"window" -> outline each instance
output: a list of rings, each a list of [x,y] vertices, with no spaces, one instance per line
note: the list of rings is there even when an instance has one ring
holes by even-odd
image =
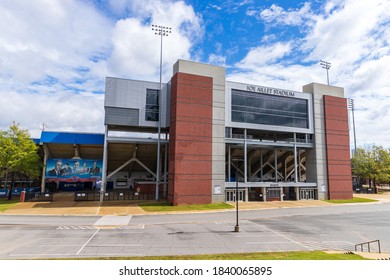
[[[125,178],[118,178],[116,181],[116,186],[127,186],[127,179]]]
[[[149,89],[147,89],[146,94],[146,101],[145,120],[148,121],[159,121],[159,90]]]
[[[233,122],[237,122],[258,124],[280,126],[304,128],[308,128],[308,102],[306,99],[294,98],[264,94],[232,89],[232,103],[231,114]]]

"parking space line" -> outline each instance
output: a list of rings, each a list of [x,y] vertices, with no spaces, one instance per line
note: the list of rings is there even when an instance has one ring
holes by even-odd
[[[77,253],[76,255],[80,255],[79,254],[85,247],[93,238],[100,230],[101,229],[97,229],[96,231],[88,240]]]

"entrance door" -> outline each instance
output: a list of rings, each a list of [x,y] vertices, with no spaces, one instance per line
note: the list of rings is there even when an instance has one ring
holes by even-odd
[[[226,202],[233,202],[237,201],[235,199],[235,195],[236,191],[234,190],[227,190],[226,193]],[[238,201],[240,202],[244,201],[244,192],[243,190],[239,190],[238,193]]]
[[[315,190],[313,189],[302,189],[304,190],[300,190],[300,199],[303,200],[314,200],[315,198]]]

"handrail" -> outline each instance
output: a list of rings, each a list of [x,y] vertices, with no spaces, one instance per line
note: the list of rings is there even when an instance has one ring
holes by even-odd
[[[360,243],[355,245],[355,250],[356,252],[359,245],[361,249],[361,252],[363,252],[363,245],[366,245],[367,243],[368,247],[368,252],[370,252],[371,251],[370,246],[371,243],[377,243],[378,245],[378,249],[380,254],[381,253],[380,242],[379,240],[372,240],[374,241],[363,242],[365,243]]]

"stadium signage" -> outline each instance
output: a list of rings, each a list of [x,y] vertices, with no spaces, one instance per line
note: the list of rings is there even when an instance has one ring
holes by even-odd
[[[248,85],[247,88],[248,91],[262,93],[276,95],[290,97],[295,97],[295,93],[293,91],[283,90],[275,88],[271,88],[265,87],[256,86]]]

